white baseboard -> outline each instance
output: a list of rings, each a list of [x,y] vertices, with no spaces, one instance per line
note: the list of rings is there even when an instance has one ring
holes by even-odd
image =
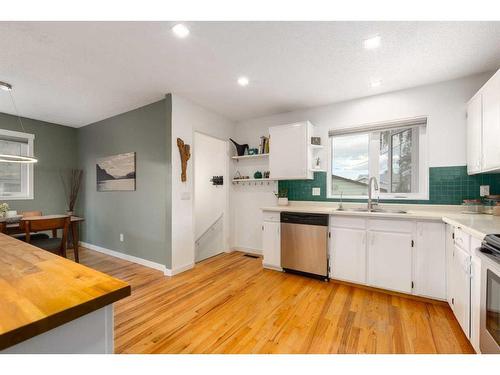
[[[168,274],[166,273],[167,276],[173,276],[181,273],[193,268],[195,264],[194,263],[190,263],[183,266],[177,267],[170,270],[170,269],[168,270],[170,274]]]
[[[145,266],[151,268],[161,271],[167,276],[171,276],[176,273],[180,273],[181,271],[173,273],[171,269],[167,268],[165,265],[148,260],[130,255],[126,254],[99,246],[84,242],[80,241],[80,246],[99,252],[118,258],[122,259]]]
[[[237,246],[233,246],[231,250],[234,251],[241,251],[247,253],[258,255],[262,255],[263,254],[262,249],[253,248]]]

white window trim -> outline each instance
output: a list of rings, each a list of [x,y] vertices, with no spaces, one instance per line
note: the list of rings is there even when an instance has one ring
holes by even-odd
[[[427,126],[418,126],[419,135],[419,139],[418,143],[419,153],[418,167],[419,173],[419,193],[379,193],[379,198],[382,200],[399,200],[403,201],[410,200],[429,200],[429,179],[428,156],[428,145]],[[331,140],[332,136],[330,136],[328,144],[327,177],[327,199],[339,199],[341,198],[340,194],[332,194],[332,151]],[[369,176],[377,176],[377,181],[379,181],[379,167],[378,163],[374,163],[369,158]],[[368,195],[342,195],[342,199],[355,199],[364,200],[368,199]],[[369,149],[375,146],[378,150],[379,145],[377,140],[370,139],[369,144]],[[370,129],[366,129],[366,133],[370,133]],[[379,129],[373,129],[373,133]]]
[[[28,133],[0,129],[0,138],[16,140],[20,140],[27,141],[27,155],[33,157],[34,155],[34,143],[35,135]],[[27,168],[27,194],[20,196],[4,196],[0,194],[0,200],[4,201],[27,200],[34,200],[34,167],[32,163],[26,164]]]

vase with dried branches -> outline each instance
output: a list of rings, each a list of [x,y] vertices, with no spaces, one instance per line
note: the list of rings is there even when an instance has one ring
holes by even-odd
[[[71,169],[70,171],[65,173],[61,173],[61,177],[64,188],[66,199],[67,199],[68,215],[73,215],[75,207],[81,185],[83,174],[83,170],[79,169]]]

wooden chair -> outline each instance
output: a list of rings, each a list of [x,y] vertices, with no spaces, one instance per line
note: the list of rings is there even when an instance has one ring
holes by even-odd
[[[24,225],[26,242],[56,254],[66,257],[67,244],[67,240],[70,223],[70,219],[69,215],[64,217],[56,218],[23,218],[22,221]],[[62,237],[60,238],[55,237],[51,238],[42,238],[32,239],[31,232],[47,231],[52,230],[57,232],[58,229],[62,229]]]

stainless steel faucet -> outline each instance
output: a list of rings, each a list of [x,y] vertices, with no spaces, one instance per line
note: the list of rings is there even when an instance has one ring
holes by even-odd
[[[377,180],[375,176],[371,176],[373,177],[370,177],[368,185],[368,206],[367,208],[369,212],[373,211],[374,206],[378,205],[378,203],[373,203],[372,200],[372,181],[374,184],[374,189],[378,191],[379,188]]]

